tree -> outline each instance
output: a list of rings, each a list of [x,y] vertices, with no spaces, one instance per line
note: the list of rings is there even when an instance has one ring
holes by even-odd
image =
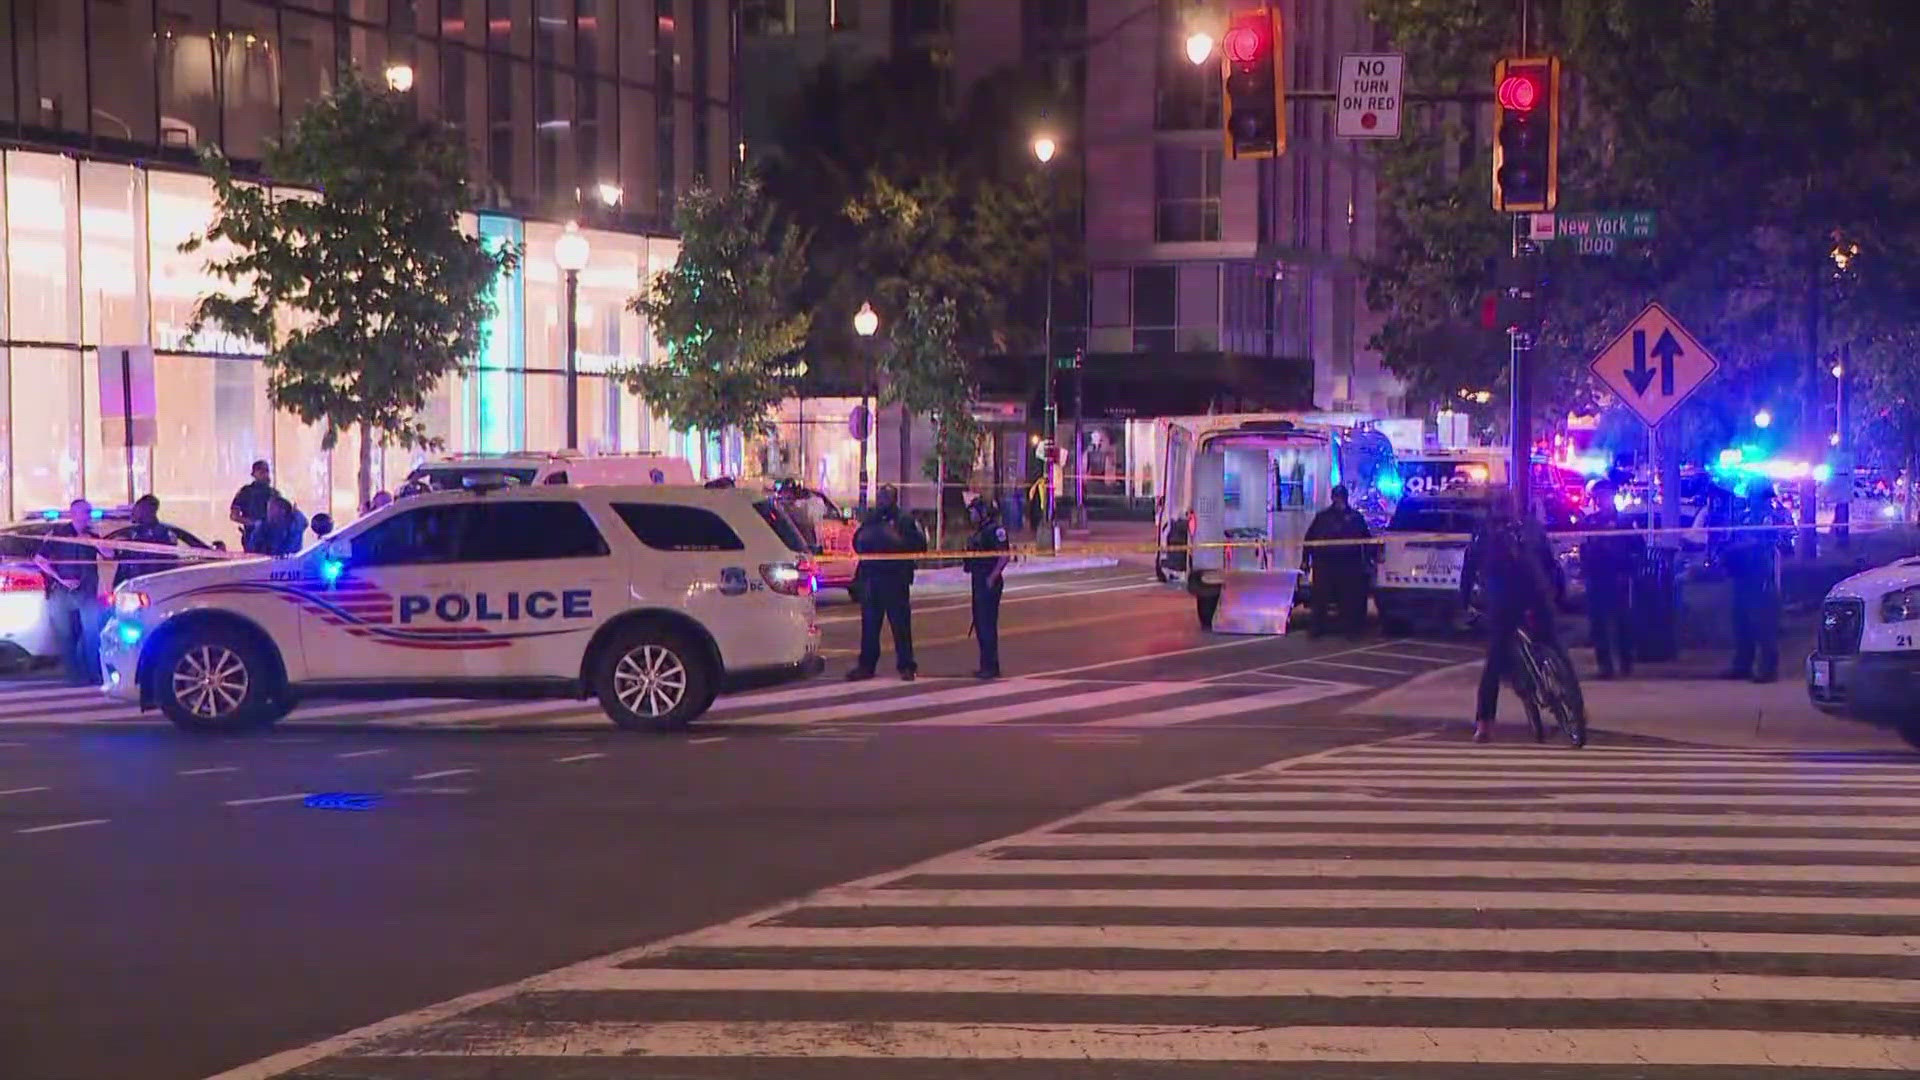
[[[1565,57],[1568,74],[1562,145],[1561,211],[1642,207],[1659,213],[1658,238],[1643,249],[1612,258],[1584,258],[1549,244],[1550,302],[1540,350],[1542,397],[1558,405],[1605,404],[1582,370],[1587,359],[1647,301],[1658,298],[1700,335],[1724,365],[1722,373],[1680,414],[1677,433],[1693,455],[1709,455],[1759,404],[1806,409],[1786,422],[1810,433],[1829,329],[1860,320],[1891,330],[1914,289],[1920,193],[1910,132],[1920,116],[1920,87],[1908,74],[1920,31],[1898,0],[1691,0],[1537,0],[1535,37]],[[1446,382],[1432,371],[1483,371],[1500,363],[1473,333],[1478,298],[1496,287],[1490,258],[1506,249],[1508,224],[1487,205],[1489,132],[1458,119],[1448,124],[1413,125],[1402,145],[1384,149],[1385,258],[1371,272],[1370,295],[1387,320],[1378,342],[1391,368],[1415,381]],[[1406,53],[1425,90],[1485,90],[1493,58],[1514,47],[1514,6],[1505,0],[1371,0],[1373,17]],[[1836,233],[1859,242],[1861,266],[1883,269],[1878,286],[1843,295],[1834,286],[1830,259]]]
[[[952,298],[934,299],[926,289],[910,287],[907,298],[879,360],[883,379],[882,403],[901,405],[905,415],[924,415],[930,418],[936,436],[923,472],[938,485],[937,511],[942,521],[949,501],[946,480],[950,470],[970,470],[978,455],[982,429],[971,408],[978,394],[966,361],[955,345],[957,319]],[[909,427],[902,424],[902,463],[911,459]]]
[[[204,157],[216,191],[215,216],[207,231],[181,247],[190,253],[215,240],[231,244],[232,254],[209,263],[208,272],[247,291],[200,297],[189,329],[217,325],[267,344],[268,397],[275,406],[324,429],[322,447],[332,449],[342,431],[360,429],[358,492],[363,506],[371,494],[371,448],[376,439],[406,446],[434,446],[418,415],[443,378],[478,352],[496,278],[518,265],[517,249],[490,250],[460,230],[459,214],[472,208],[465,145],[458,133],[437,121],[417,118],[410,101],[347,70],[331,92],[310,104],[264,155],[266,176],[305,191],[277,192],[242,180],[219,150]]]
[[[766,432],[771,412],[787,393],[791,355],[806,337],[811,316],[796,309],[793,291],[805,272],[806,242],[795,227],[776,225],[757,180],[747,177],[721,192],[698,186],[681,197],[675,219],[682,242],[675,266],[657,275],[628,306],[651,324],[666,356],[656,364],[626,368],[616,374],[678,428],[717,431],[733,427],[752,435]]]

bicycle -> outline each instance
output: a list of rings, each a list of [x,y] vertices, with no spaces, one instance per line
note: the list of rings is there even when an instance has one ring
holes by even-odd
[[[1582,748],[1586,743],[1587,721],[1583,697],[1577,676],[1565,650],[1554,643],[1536,641],[1522,625],[1515,633],[1514,644],[1515,655],[1514,674],[1515,689],[1524,704],[1537,743],[1546,741],[1543,713],[1551,713],[1561,734],[1572,748]]]

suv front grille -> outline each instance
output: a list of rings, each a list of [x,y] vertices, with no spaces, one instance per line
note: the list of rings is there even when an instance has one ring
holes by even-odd
[[[1857,599],[1826,600],[1822,606],[1818,632],[1817,649],[1820,654],[1830,656],[1846,656],[1856,654],[1859,650],[1863,631],[1865,602]]]

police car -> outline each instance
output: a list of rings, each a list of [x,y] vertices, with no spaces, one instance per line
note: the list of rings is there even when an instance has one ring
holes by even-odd
[[[1806,682],[1810,701],[1824,711],[1893,727],[1911,744],[1920,748],[1920,644],[1920,558],[1905,558],[1841,581],[1829,591],[1822,604],[1814,651],[1807,661]]]
[[[1450,626],[1463,608],[1458,592],[1470,537],[1486,522],[1491,502],[1484,496],[1453,496],[1434,498],[1405,498],[1398,504],[1383,537],[1385,541],[1376,570],[1373,598],[1384,628],[1389,634],[1402,635],[1420,625]],[[1417,538],[1395,539],[1395,535],[1416,534]]]
[[[113,594],[113,613],[102,633],[103,689],[117,698],[162,710],[177,726],[196,732],[234,732],[271,724],[301,701],[321,697],[596,697],[615,724],[632,729],[674,729],[699,717],[722,689],[771,683],[820,671],[813,570],[804,542],[775,502],[743,491],[665,486],[513,486],[419,495],[367,515],[296,555],[177,569],[131,581]]]

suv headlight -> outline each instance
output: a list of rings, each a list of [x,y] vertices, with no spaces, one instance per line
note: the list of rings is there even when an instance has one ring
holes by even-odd
[[[116,615],[127,616],[134,614],[148,606],[150,602],[149,596],[143,592],[128,590],[117,590],[113,595],[113,605]]]
[[[1920,585],[1895,591],[1883,595],[1880,602],[1880,618],[1883,623],[1899,623],[1913,621],[1920,618]]]

